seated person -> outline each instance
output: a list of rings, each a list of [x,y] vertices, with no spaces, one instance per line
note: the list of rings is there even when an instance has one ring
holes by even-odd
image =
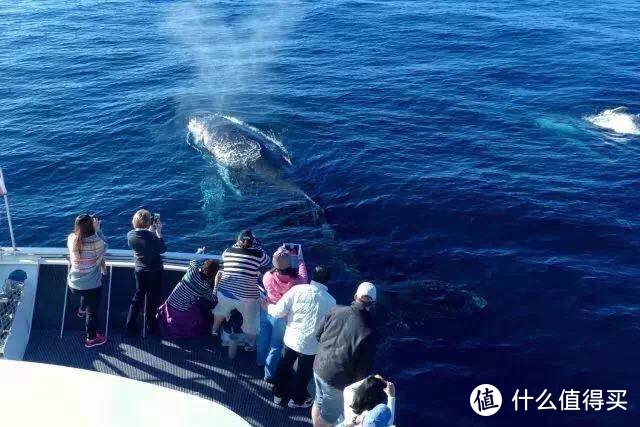
[[[219,275],[219,263],[215,260],[198,261],[194,260],[190,264],[188,270],[169,296],[165,303],[160,306],[157,315],[158,324],[162,336],[169,338],[189,338],[207,334],[210,328],[209,311],[213,303],[217,302],[215,288]]]
[[[378,427],[385,427],[393,425],[395,410],[395,389],[394,384],[385,380],[379,375],[372,375],[363,380],[350,385],[344,389],[344,421],[339,425],[345,427],[359,426]]]

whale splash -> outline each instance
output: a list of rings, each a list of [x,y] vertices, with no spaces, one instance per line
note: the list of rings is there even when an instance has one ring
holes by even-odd
[[[595,115],[586,116],[584,120],[599,128],[611,131],[618,134],[635,135],[640,135],[640,115],[632,114],[628,113],[626,107],[620,107],[612,109],[607,109]]]

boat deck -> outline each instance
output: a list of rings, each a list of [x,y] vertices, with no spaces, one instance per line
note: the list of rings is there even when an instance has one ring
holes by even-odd
[[[88,350],[83,346],[84,320],[75,316],[79,301],[71,294],[67,295],[67,306],[65,311],[66,265],[40,265],[30,337],[23,360],[91,370],[147,382],[200,396],[217,402],[227,407],[255,426],[307,426],[311,424],[309,409],[298,409],[282,408],[273,404],[269,385],[262,380],[262,370],[255,365],[255,353],[249,353],[239,350],[235,360],[227,357],[227,348],[215,345],[209,336],[191,340],[165,340],[154,336],[130,338],[125,336],[123,329],[129,302],[134,290],[133,271],[129,268],[112,268],[112,290],[109,298],[107,285],[103,287],[99,324],[104,328],[107,317],[109,325],[108,341],[105,345]],[[163,297],[167,295],[183,274],[179,271],[165,271]],[[64,317],[64,332],[60,338],[60,329]]]
[[[272,397],[268,384],[262,380],[261,371],[254,363],[255,353],[246,354],[239,350],[236,359],[229,360],[226,349],[212,345],[211,340],[206,338],[190,340],[168,341],[153,337],[128,338],[121,333],[111,333],[106,345],[92,349],[84,349],[83,344],[83,335],[80,331],[68,332],[60,339],[57,331],[33,331],[24,360],[86,369],[152,383],[213,400],[231,409],[251,424],[257,426],[301,426],[310,424],[309,409],[296,410],[276,407],[271,401]]]

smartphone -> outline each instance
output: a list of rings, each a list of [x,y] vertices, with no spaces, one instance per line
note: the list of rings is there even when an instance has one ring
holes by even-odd
[[[152,223],[154,223],[154,224],[160,221],[160,214],[156,213],[153,213],[152,216]]]
[[[291,256],[291,268],[296,269],[298,268],[299,264],[299,258],[302,254],[302,248],[300,244],[288,243],[284,243],[283,245],[289,252]]]

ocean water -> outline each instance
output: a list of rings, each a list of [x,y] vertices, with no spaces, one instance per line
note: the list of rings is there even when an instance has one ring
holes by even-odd
[[[361,279],[373,280],[380,288],[380,339],[376,370],[397,382],[399,426],[637,426],[640,408],[640,257],[640,144],[638,52],[640,15],[636,2],[564,1],[241,1],[51,1],[4,2],[0,7],[0,160],[10,194],[17,241],[21,246],[61,246],[79,212],[100,213],[111,248],[124,248],[131,215],[141,205],[161,213],[170,250],[191,251],[202,245],[220,252],[241,228],[252,227],[270,251],[283,241],[302,242],[308,262],[331,264],[335,277],[330,289],[345,303]],[[628,410],[560,412],[561,390],[627,390]],[[486,382],[502,390],[504,405],[495,417],[478,417],[468,405],[472,389]],[[511,397],[526,388],[535,397],[548,388],[558,411],[514,411]],[[2,219],[0,244],[9,245],[6,222]]]

